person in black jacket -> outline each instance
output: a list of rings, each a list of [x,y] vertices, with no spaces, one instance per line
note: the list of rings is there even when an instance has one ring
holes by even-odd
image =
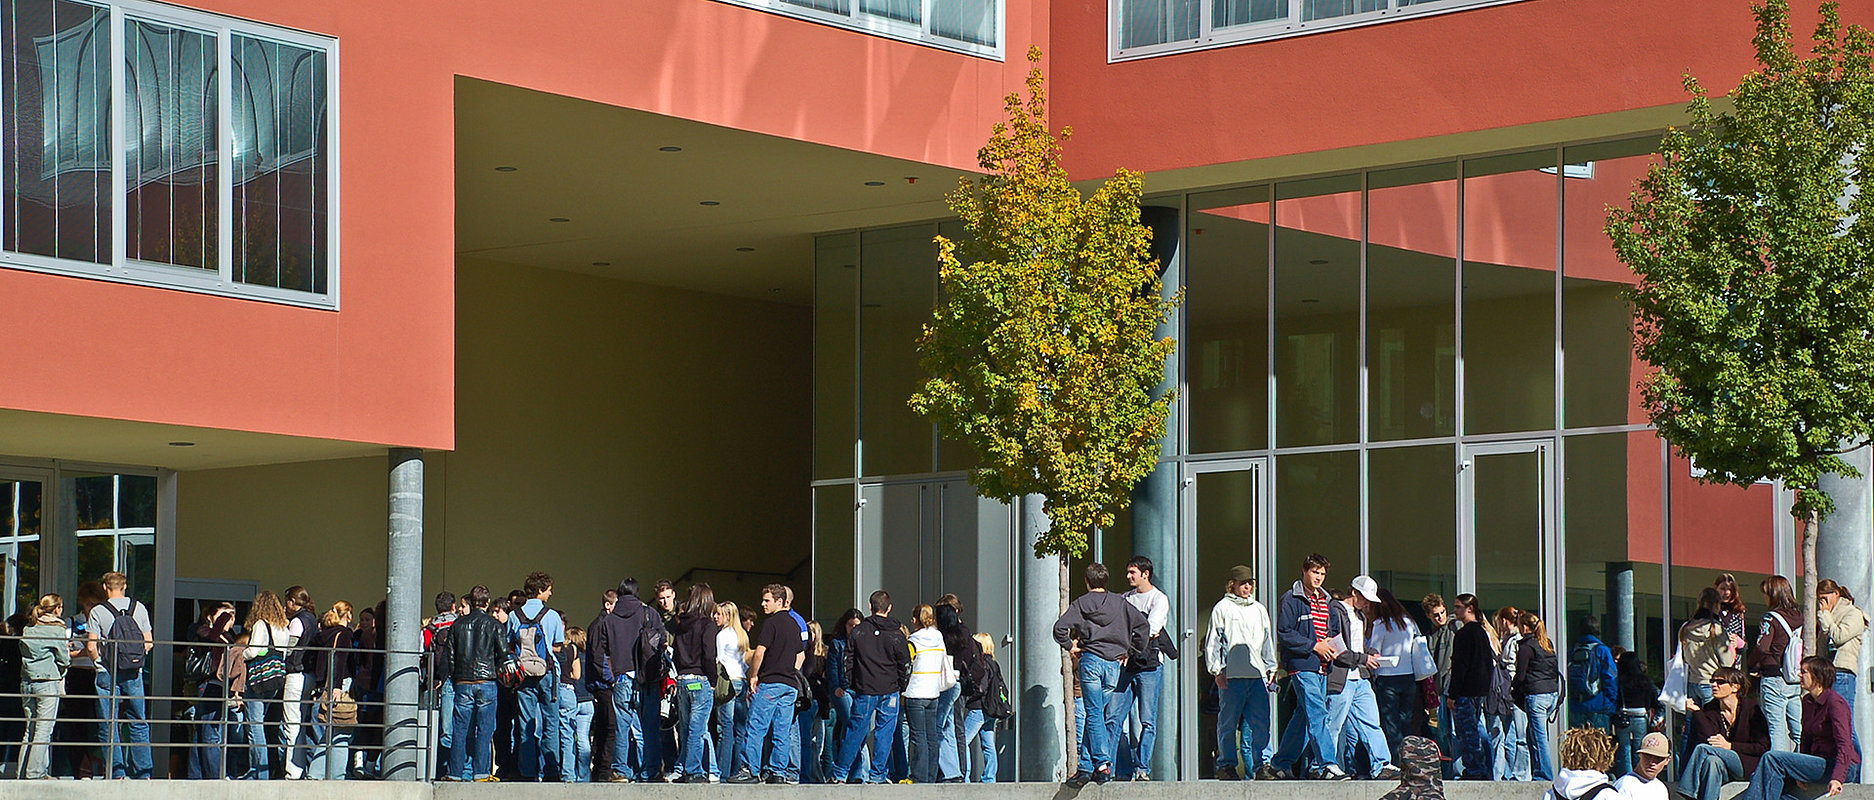
[[[900,693],[908,682],[911,666],[910,652],[903,626],[891,618],[892,602],[888,592],[880,590],[872,593],[869,600],[871,615],[862,620],[848,633],[842,670],[852,702],[852,710],[843,740],[839,744],[830,779],[834,783],[888,783],[889,747],[899,727]],[[869,735],[874,741],[867,775],[859,775],[858,759]]]
[[[1104,564],[1095,563],[1087,565],[1084,576],[1088,592],[1075,599],[1053,627],[1054,639],[1063,650],[1080,655],[1077,675],[1086,712],[1087,752],[1077,772],[1066,783],[1076,789],[1090,781],[1104,784],[1113,778],[1113,742],[1109,735],[1108,714],[1119,712],[1110,701],[1126,661],[1144,651],[1149,638],[1149,624],[1144,614],[1123,598],[1105,589],[1109,574]]]
[[[1651,718],[1661,706],[1658,700],[1659,690],[1648,675],[1638,653],[1624,650],[1616,658],[1617,678],[1620,700],[1620,711],[1616,718],[1616,756],[1615,773],[1624,775],[1633,770],[1642,740],[1651,729]]]
[[[1489,690],[1496,657],[1490,634],[1481,620],[1475,595],[1461,594],[1454,598],[1454,609],[1462,625],[1455,637],[1452,650],[1452,667],[1446,693],[1463,767],[1462,779],[1489,780],[1492,764],[1483,729],[1483,709]]]
[[[638,596],[638,584],[635,578],[625,578],[618,587],[618,598],[611,613],[597,620],[589,631],[591,650],[601,661],[603,679],[614,685],[612,694],[614,726],[611,783],[655,779],[659,759],[654,751],[658,738],[655,731],[647,731],[644,723],[647,710],[642,707],[646,693],[640,685],[640,669],[652,654],[640,652],[640,647],[647,625],[662,631],[661,620]],[[655,719],[656,709],[654,704],[648,711]]]
[[[973,638],[973,633],[962,620],[960,599],[954,594],[945,594],[934,605],[936,624],[959,679],[957,685],[949,692],[948,709],[940,709],[939,724],[940,747],[939,768],[941,782],[964,783],[969,761],[960,732],[963,727],[968,705],[972,700],[980,703],[980,695],[986,676],[981,648]],[[1117,729],[1116,725],[1109,719],[1109,729]],[[940,696],[940,704],[946,701]]]
[[[1512,694],[1526,712],[1528,728],[1525,739],[1529,752],[1533,779],[1540,782],[1551,781],[1554,775],[1547,739],[1549,722],[1559,698],[1560,685],[1558,661],[1544,621],[1533,612],[1522,612],[1518,624],[1522,636],[1518,644],[1515,675],[1512,681]]]
[[[507,657],[505,626],[487,613],[491,595],[486,586],[476,585],[468,594],[469,612],[454,623],[450,635],[452,678],[456,685],[452,748],[452,764],[472,766],[471,774],[476,781],[492,781],[492,753],[498,673]],[[453,774],[444,779],[456,779]]]
[[[708,783],[710,772],[705,763],[705,739],[710,726],[710,714],[714,706],[714,682],[717,670],[716,643],[718,628],[715,617],[716,603],[713,591],[708,584],[699,582],[689,588],[687,597],[674,617],[671,633],[672,663],[676,678],[678,707],[681,713],[681,767],[684,783]],[[714,772],[720,779],[722,773],[720,754]]]
[[[337,692],[351,692],[354,663],[353,609],[350,603],[340,600],[323,615],[318,631],[308,634],[306,658],[310,679],[304,688],[311,707],[305,720],[306,742],[310,757],[303,773],[306,779],[344,779],[348,770],[351,734],[348,729],[331,718],[338,699]]]
[[[1758,704],[1749,697],[1748,677],[1743,671],[1732,667],[1721,667],[1713,672],[1711,683],[1713,697],[1689,716],[1691,740],[1696,743],[1684,760],[1678,788],[1681,794],[1693,800],[1718,800],[1720,789],[1728,782],[1745,780],[1754,773],[1762,756],[1770,747],[1770,737]]]

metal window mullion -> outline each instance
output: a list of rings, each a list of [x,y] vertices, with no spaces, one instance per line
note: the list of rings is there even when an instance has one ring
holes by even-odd
[[[1370,386],[1368,347],[1369,290],[1368,253],[1370,242],[1370,220],[1369,171],[1360,172],[1359,210],[1360,214],[1356,313],[1357,335],[1357,441],[1361,447],[1358,459],[1358,543],[1361,574],[1368,574],[1370,559],[1370,493],[1369,458],[1366,446],[1369,442]]]
[[[1554,269],[1553,326],[1554,336],[1553,347],[1553,416],[1551,427],[1559,431],[1566,425],[1564,410],[1565,350],[1563,316],[1565,213],[1565,168],[1563,148],[1558,145],[1554,152],[1556,167],[1555,258]]]
[[[1473,591],[1475,587],[1474,521],[1472,517],[1472,505],[1474,497],[1474,463],[1465,442],[1465,411],[1466,405],[1464,347],[1464,279],[1463,268],[1465,252],[1465,189],[1467,182],[1464,158],[1456,160],[1456,224],[1453,291],[1454,295],[1454,407],[1453,411],[1457,481],[1457,489],[1455,498],[1457,519],[1456,531],[1457,585],[1460,593]]]
[[[232,92],[232,33],[228,27],[220,27],[215,30],[217,47],[217,149],[217,196],[218,218],[216,234],[218,244],[216,265],[219,287],[226,288],[233,285],[233,232],[234,218],[233,199],[234,157]]]
[[[107,269],[124,270],[127,256],[127,204],[126,194],[128,189],[126,139],[124,129],[126,97],[125,52],[127,25],[123,7],[115,5],[109,8],[110,22],[109,72],[110,80],[109,146],[112,168],[111,183],[111,252],[106,265]]]
[[[1279,443],[1277,436],[1277,414],[1276,335],[1277,331],[1276,312],[1277,267],[1276,236],[1278,202],[1275,195],[1274,184],[1269,184],[1269,210],[1267,229],[1267,248],[1265,259],[1265,446],[1272,451]]]

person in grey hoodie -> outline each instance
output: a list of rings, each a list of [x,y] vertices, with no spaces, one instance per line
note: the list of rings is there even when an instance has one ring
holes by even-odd
[[[1125,663],[1142,652],[1149,641],[1149,623],[1142,612],[1118,595],[1107,592],[1108,569],[1101,563],[1087,565],[1084,575],[1088,591],[1073,602],[1052,628],[1054,639],[1066,652],[1079,654],[1078,677],[1086,710],[1087,747],[1078,772],[1067,783],[1076,789],[1090,781],[1104,784],[1112,779],[1113,746],[1107,724],[1108,715],[1121,712],[1111,700]]]
[[[47,594],[40,598],[33,612],[32,624],[23,633],[19,643],[23,658],[22,673],[25,694],[29,696],[25,704],[28,720],[25,744],[20,753],[19,774],[26,779],[47,778],[51,736],[56,720],[63,683],[71,661],[68,643],[70,636],[62,617],[63,607],[62,598],[56,594]]]

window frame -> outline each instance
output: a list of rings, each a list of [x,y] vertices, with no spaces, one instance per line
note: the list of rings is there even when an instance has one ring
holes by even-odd
[[[108,10],[110,17],[110,63],[111,253],[108,262],[100,263],[18,252],[0,227],[0,267],[333,311],[339,310],[341,243],[339,48],[338,38],[144,0],[68,0]],[[234,280],[234,260],[233,37],[237,35],[320,51],[325,56],[326,228],[326,291],[321,293],[250,284]],[[126,129],[126,32],[132,19],[185,29],[213,36],[216,42],[217,96],[216,158],[217,174],[217,264],[213,270],[130,258],[128,252],[129,165]],[[7,142],[0,137],[0,163],[8,156]],[[6,103],[4,81],[0,81],[0,108]]]
[[[1328,31],[1379,24],[1401,19],[1418,18],[1522,2],[1527,0],[1424,0],[1412,5],[1397,5],[1401,0],[1387,0],[1387,9],[1307,21],[1300,19],[1305,0],[1287,0],[1290,14],[1284,19],[1217,28],[1211,24],[1213,0],[1197,0],[1199,36],[1194,39],[1180,39],[1156,44],[1122,47],[1121,22],[1127,0],[1108,0],[1109,63],[1114,63],[1307,35]],[[1147,2],[1151,0],[1129,0],[1133,2]]]
[[[995,44],[990,46],[939,36],[929,30],[933,0],[919,0],[922,10],[919,23],[912,23],[860,12],[857,7],[862,0],[848,0],[852,11],[844,14],[773,0],[714,0],[717,2],[856,31],[947,51],[999,61],[1005,60],[1007,16],[1006,0],[994,0]]]

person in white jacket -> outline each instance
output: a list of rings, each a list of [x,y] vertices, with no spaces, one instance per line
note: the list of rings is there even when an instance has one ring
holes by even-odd
[[[1275,689],[1275,645],[1268,609],[1255,599],[1255,574],[1248,566],[1239,565],[1231,567],[1225,594],[1212,609],[1205,639],[1205,662],[1219,690],[1216,773],[1220,779],[1243,779],[1274,780],[1277,774],[1269,764],[1275,749],[1270,733],[1271,716],[1270,695]]]
[[[1620,800],[1622,796],[1607,774],[1613,763],[1616,748],[1612,736],[1601,728],[1583,726],[1570,729],[1564,733],[1560,750],[1561,769],[1550,788],[1543,796],[1543,800]]]
[[[1367,639],[1367,613],[1379,600],[1377,582],[1372,578],[1362,574],[1351,581],[1352,591],[1341,601],[1347,612],[1346,645],[1352,665],[1338,662],[1335,667],[1344,672],[1344,682],[1336,694],[1333,679],[1329,680],[1328,730],[1340,738],[1343,761],[1352,769],[1351,757],[1357,747],[1364,747],[1368,754],[1369,777],[1382,780],[1398,780],[1401,771],[1391,763],[1391,749],[1381,729],[1377,699],[1371,682],[1372,670],[1381,664],[1378,652]]]

